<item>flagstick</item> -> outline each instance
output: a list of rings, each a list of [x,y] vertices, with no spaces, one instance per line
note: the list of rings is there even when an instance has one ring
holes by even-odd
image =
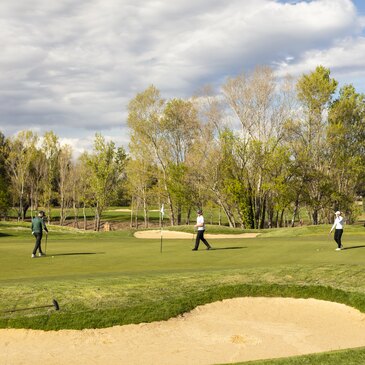
[[[162,249],[163,235],[163,226],[164,210],[164,206],[163,203],[160,211],[160,218],[161,216],[160,223],[160,231],[161,235],[160,246],[160,253],[162,253]]]
[[[162,232],[163,220],[163,215],[161,214],[162,215],[161,224],[161,236],[160,249],[160,253],[162,253],[162,244],[163,236]]]

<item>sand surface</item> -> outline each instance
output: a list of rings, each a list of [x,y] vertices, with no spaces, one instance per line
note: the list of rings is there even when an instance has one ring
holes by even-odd
[[[260,233],[244,233],[242,234],[206,234],[203,236],[207,239],[221,239],[230,238],[234,239],[243,238],[253,238],[257,237]],[[192,233],[173,231],[163,230],[162,232],[163,238],[170,239],[192,239],[196,235]],[[161,230],[149,230],[147,231],[138,231],[134,233],[135,238],[154,239],[161,239]]]
[[[190,365],[226,363],[258,359],[281,357],[349,348],[361,346],[365,346],[365,315],[357,310],[341,304],[310,299],[272,298],[236,298],[199,306],[192,311],[176,318],[165,321],[146,324],[119,326],[103,329],[47,331],[6,329],[0,330],[0,364],[5,365],[119,365],[123,364],[134,365]]]

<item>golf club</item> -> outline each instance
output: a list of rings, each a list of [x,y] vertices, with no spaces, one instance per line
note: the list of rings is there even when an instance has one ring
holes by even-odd
[[[47,245],[48,237],[48,233],[47,231],[46,235],[45,250],[44,252],[46,256],[47,253]]]
[[[54,298],[52,301],[52,305],[46,305],[33,307],[23,308],[16,309],[10,310],[1,311],[1,313],[9,313],[18,311],[22,311],[35,309],[51,307],[54,307],[57,312],[60,308],[58,303]]]

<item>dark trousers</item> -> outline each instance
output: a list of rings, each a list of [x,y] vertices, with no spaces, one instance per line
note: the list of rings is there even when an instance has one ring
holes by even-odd
[[[39,251],[39,253],[43,254],[41,247],[42,233],[35,232],[34,235],[36,239],[35,246],[33,252],[33,253],[35,256],[38,249]]]
[[[338,248],[341,248],[342,247],[341,238],[343,233],[343,229],[335,229],[334,238],[334,239],[336,242],[338,246]]]
[[[209,248],[211,247],[208,242],[204,237],[204,230],[198,230],[197,232],[195,245],[194,249],[197,250],[199,246],[200,240]]]

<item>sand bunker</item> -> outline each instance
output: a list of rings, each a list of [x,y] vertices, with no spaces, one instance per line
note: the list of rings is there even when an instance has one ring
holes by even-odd
[[[205,238],[210,239],[217,239],[234,238],[232,239],[239,238],[253,238],[257,237],[260,233],[244,233],[242,234],[204,234]],[[163,238],[170,239],[193,239],[195,236],[195,234],[191,233],[163,230],[162,232]],[[161,235],[161,230],[149,230],[145,231],[138,231],[134,233],[135,238],[154,239],[160,239]]]
[[[45,332],[41,331],[8,329],[0,330],[0,365],[70,365],[91,364],[96,365],[147,364],[166,365],[209,364],[226,363],[288,356],[365,346],[365,315],[357,310],[341,304],[310,299],[274,298],[236,298],[201,306],[182,316],[165,321],[146,324],[119,326],[105,329],[96,329],[79,331],[67,330]]]

